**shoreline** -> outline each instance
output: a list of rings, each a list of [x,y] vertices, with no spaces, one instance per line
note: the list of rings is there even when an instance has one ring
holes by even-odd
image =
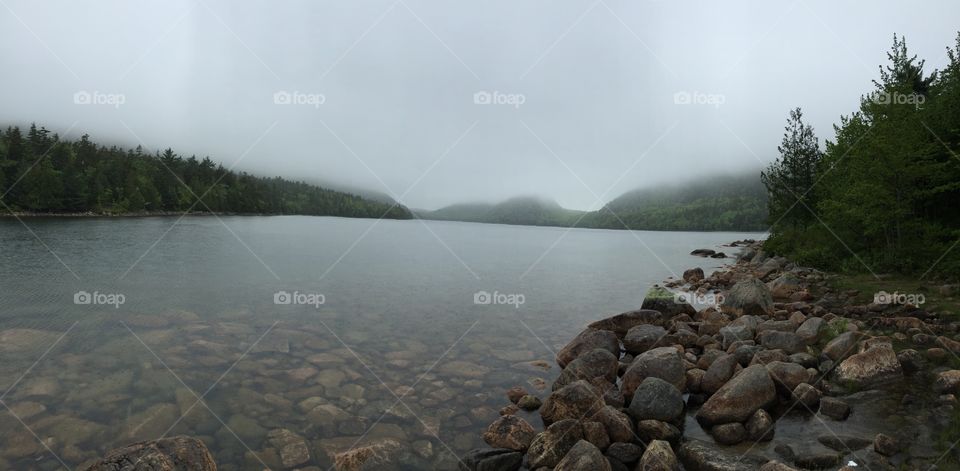
[[[788,470],[811,469],[925,469],[933,464],[960,463],[960,453],[936,445],[960,439],[960,419],[955,412],[960,391],[960,325],[950,312],[928,311],[917,305],[862,303],[863,293],[835,288],[842,276],[799,266],[781,257],[767,257],[760,241],[745,240],[727,245],[741,249],[735,261],[705,277],[702,268],[687,269],[680,280],[668,279],[650,290],[640,309],[594,321],[557,353],[555,360],[562,370],[552,388],[538,397],[518,386],[507,392],[507,405],[482,436],[490,448],[472,450],[463,459],[463,469],[475,470],[501,463],[496,469],[659,469]],[[707,297],[722,294],[721,304],[698,309],[676,297],[678,292]],[[538,411],[542,424],[532,425],[517,414],[519,410]],[[833,424],[845,432],[839,437],[829,426]]]

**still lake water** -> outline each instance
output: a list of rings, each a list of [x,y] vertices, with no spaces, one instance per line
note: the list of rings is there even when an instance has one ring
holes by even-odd
[[[697,265],[709,272],[725,261],[690,257],[690,251],[760,234],[637,232],[457,223],[301,217],[196,217],[175,218],[37,218],[0,220],[0,392],[4,406],[0,418],[0,469],[71,469],[118,446],[163,435],[189,434],[205,441],[222,469],[284,469],[274,429],[286,428],[304,439],[311,453],[307,466],[330,467],[329,454],[391,439],[410,451],[404,462],[411,469],[455,469],[458,455],[483,444],[479,436],[506,403],[503,390],[517,384],[542,397],[558,373],[553,354],[590,321],[639,307],[647,287]],[[481,292],[491,293],[490,304],[474,302]]]

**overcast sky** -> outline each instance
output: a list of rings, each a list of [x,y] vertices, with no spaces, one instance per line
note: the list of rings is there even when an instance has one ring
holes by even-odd
[[[933,68],[942,66],[960,26],[960,1],[925,1],[920,9],[897,1],[756,1],[690,2],[661,0],[515,1],[462,2],[407,0],[335,1],[75,1],[1,0],[0,9],[0,120],[5,124],[36,122],[65,135],[91,134],[98,141],[209,156],[239,170],[357,186],[397,196],[409,207],[432,209],[456,202],[493,201],[516,195],[544,195],[570,208],[591,209],[632,188],[735,169],[757,168],[774,157],[788,109],[801,105],[822,139],[832,137],[832,124],[857,107],[859,95],[868,91],[895,33],[906,34],[909,47]]]

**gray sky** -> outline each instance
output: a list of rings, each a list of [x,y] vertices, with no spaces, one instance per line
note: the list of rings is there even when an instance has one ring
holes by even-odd
[[[891,1],[761,1],[687,2],[660,0],[427,2],[419,0],[332,1],[75,1],[0,0],[0,123],[38,122],[63,135],[91,134],[97,141],[207,155],[239,170],[340,183],[397,195],[409,207],[432,209],[456,202],[493,201],[516,195],[543,194],[570,208],[592,209],[628,190],[660,182],[682,180],[729,169],[757,168],[774,157],[789,108],[801,105],[822,139],[832,137],[832,124],[857,107],[859,95],[868,91],[895,33],[906,34],[909,47],[933,68],[942,66],[957,34],[960,3],[955,0],[925,1],[922,9]]]

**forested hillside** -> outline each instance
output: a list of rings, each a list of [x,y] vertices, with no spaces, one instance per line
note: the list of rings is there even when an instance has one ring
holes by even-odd
[[[945,274],[952,277],[960,274],[960,139],[960,35],[953,48],[947,48],[948,65],[941,71],[926,71],[924,61],[909,53],[904,38],[896,38],[872,91],[861,97],[861,106],[834,126],[837,137],[821,150],[814,129],[804,122],[801,110],[791,112],[780,149],[780,158],[763,173],[770,196],[770,217],[773,228],[767,248],[815,266],[865,272],[890,271]]]
[[[0,132],[0,198],[5,205],[4,212],[128,214],[193,211],[262,214],[290,214],[409,219],[412,215],[405,207],[276,177],[266,178],[229,170],[209,158],[183,157],[168,149],[162,153],[149,154],[140,147],[134,149],[99,146],[86,135],[75,141],[61,139],[44,128],[31,125],[25,136],[17,126]]]

